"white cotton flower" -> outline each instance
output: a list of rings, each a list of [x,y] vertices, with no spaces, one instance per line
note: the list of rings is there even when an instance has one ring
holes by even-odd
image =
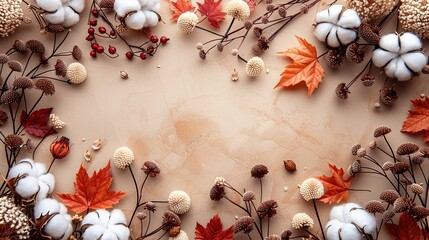
[[[427,63],[427,56],[422,51],[422,43],[418,36],[413,33],[406,32],[402,34],[393,33],[382,36],[379,42],[379,47],[373,53],[372,60],[375,66],[383,68],[386,75],[391,78],[395,78],[401,81],[406,81],[412,79],[414,75],[422,70]]]
[[[125,17],[125,23],[127,27],[136,30],[140,30],[143,28],[156,26],[159,21],[159,16],[157,13],[160,9],[160,4],[159,0],[114,0],[114,9],[116,13],[119,17]]]
[[[80,18],[80,14],[84,9],[85,4],[85,0],[36,0],[36,2],[40,8],[47,12],[44,15],[44,19],[48,22],[52,24],[59,24],[65,27],[69,27],[74,25],[78,22]]]
[[[84,231],[82,236],[84,240],[94,240],[92,239],[107,240],[113,239],[120,240],[128,240],[130,236],[130,231],[127,225],[125,216],[121,210],[117,209],[112,210],[112,212],[103,209],[101,210],[97,210],[86,215],[83,220],[81,224]]]
[[[314,33],[318,40],[326,43],[330,47],[335,48],[352,43],[357,39],[358,35],[356,28],[357,28],[361,25],[361,21],[358,14],[355,10],[351,9],[343,10],[343,5],[334,5],[329,8],[320,12],[316,16],[316,21],[317,25]]]
[[[345,204],[333,207],[330,214],[330,221],[326,225],[326,232],[328,240],[361,240],[365,239],[362,235],[360,231],[363,230],[366,234],[371,235],[376,231],[376,220],[375,216],[369,213],[363,208],[359,205],[354,203]],[[362,229],[358,229],[358,227]]]
[[[63,240],[67,240],[73,232],[73,228],[71,223],[72,221],[71,215],[67,214],[67,208],[61,203],[54,199],[45,199],[38,202],[35,206],[34,210],[34,214],[35,220],[39,219],[47,215],[53,215],[53,217],[47,221],[43,228],[43,232],[48,235],[54,239]]]
[[[40,201],[44,199],[53,192],[55,185],[55,179],[53,175],[49,173],[46,173],[46,168],[44,164],[40,163],[36,163],[31,159],[23,159],[17,164],[11,168],[9,175],[7,180],[16,179],[17,183],[15,187],[15,191],[23,198],[28,199],[34,197],[37,193],[37,201]]]

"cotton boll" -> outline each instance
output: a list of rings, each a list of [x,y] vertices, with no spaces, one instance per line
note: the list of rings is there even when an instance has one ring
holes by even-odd
[[[21,160],[20,163],[14,166],[10,169],[10,174],[9,172],[8,180],[15,178],[19,176],[22,176],[26,174],[30,175],[34,175],[34,171],[32,163],[33,162],[31,159],[31,162]]]
[[[343,219],[343,214],[342,209],[343,211],[343,206],[341,205],[339,206],[334,206],[331,210],[330,215],[330,219],[337,220],[341,222],[345,222],[344,217]]]
[[[373,62],[373,64],[377,67],[384,67],[388,62],[397,57],[398,57],[398,54],[396,53],[385,51],[381,49],[378,49],[374,50],[372,58]]]
[[[109,224],[110,219],[111,215],[110,214],[107,210],[101,209],[102,210],[97,210],[96,212],[100,220],[102,226],[103,226],[107,227]]]
[[[148,2],[150,0],[138,0],[138,1],[141,6],[145,6]]]
[[[85,230],[82,236],[84,240],[100,239],[100,238],[103,234],[105,230],[101,225],[94,225],[85,229]]]
[[[129,239],[130,233],[129,229],[126,226],[122,225],[117,225],[109,227],[109,230],[119,239]]]
[[[62,4],[61,0],[36,0],[37,5],[46,11],[51,12],[53,12],[60,8],[62,5]]]
[[[341,240],[357,240],[362,239],[362,235],[354,225],[349,223],[345,223],[347,224],[342,225],[340,236],[341,236]]]
[[[87,224],[94,225],[101,225],[102,223],[99,218],[98,215],[94,212],[92,212],[88,214],[83,218],[83,220],[81,224],[82,226]]]
[[[109,229],[107,230],[103,233],[103,235],[100,240],[106,240],[121,239],[119,238]]]
[[[159,0],[148,0],[146,4],[141,4],[143,10],[144,9],[145,9],[157,12],[158,11],[160,10],[160,4]]]
[[[38,182],[37,178],[32,176],[28,176],[19,180],[17,186],[16,184],[15,191],[23,198],[30,198],[36,194],[38,192],[39,188]]]
[[[412,71],[417,72],[421,71],[427,63],[428,59],[427,56],[426,56],[420,52],[411,52],[413,53],[409,53],[403,54],[402,53],[401,58]]]
[[[404,54],[410,52],[410,51],[414,51],[419,49],[422,48],[422,42],[417,35],[413,34],[415,33],[406,32],[399,37],[401,44],[400,54]]]
[[[321,22],[319,23],[326,22],[330,22],[329,15],[330,17],[328,10],[324,10],[322,11],[318,13],[317,12],[316,19],[315,17],[316,22]]]
[[[327,39],[326,41],[329,46],[335,48],[340,46],[340,43],[336,35],[338,26],[333,26],[330,32],[327,37]]]
[[[40,201],[45,199],[49,195],[50,189],[48,185],[40,181],[38,182],[39,190],[37,193],[37,201]]]
[[[56,200],[52,199],[45,199],[37,203],[34,209],[34,214],[36,219],[40,218],[40,217],[49,213],[55,213],[59,212],[60,208],[60,205]]]
[[[328,222],[325,227],[327,231],[326,232],[327,239],[332,240],[340,240],[339,233],[339,231],[342,227],[343,225],[344,224],[336,219],[333,219]]]
[[[130,231],[126,226],[126,220],[124,215],[122,211],[115,208],[111,213],[105,210],[99,210],[90,213],[86,215],[82,222],[82,227],[86,229],[83,234],[83,240],[101,239],[108,240],[112,239],[123,240],[128,240],[130,235]]]
[[[392,59],[384,68],[384,71],[386,75],[387,76],[391,78],[395,78],[396,69],[397,65],[398,58],[396,58]]]
[[[45,225],[44,230],[44,232],[55,239],[59,239],[68,231],[69,227],[69,222],[61,215],[56,215]]]
[[[348,214],[344,215],[345,217],[345,222],[350,223],[354,223],[360,227],[363,228],[365,227],[365,232],[370,233],[371,233],[375,230],[376,226],[376,221],[375,217],[367,212],[358,205],[357,204],[355,205],[359,207],[353,207],[350,209]],[[345,205],[343,212],[343,214],[346,207],[346,206]],[[351,210],[355,208],[357,209],[353,210]]]
[[[405,81],[410,80],[413,76],[412,72],[408,69],[407,65],[405,65],[405,62],[401,59],[403,58],[398,58],[397,61],[396,69],[395,70],[395,74],[394,74],[396,78],[400,81]]]
[[[144,13],[142,11],[138,11],[130,15],[125,20],[125,24],[130,28],[135,30],[139,30],[142,29],[146,21],[146,17]]]
[[[79,13],[83,11],[84,10],[85,2],[84,0],[71,0],[68,2],[68,6],[70,6],[75,11]]]
[[[349,29],[342,28],[338,28],[337,31],[337,37],[339,41],[342,45],[347,45],[353,42],[358,36],[357,32]]]
[[[130,12],[137,11],[141,9],[141,7],[140,3],[136,0],[115,0],[114,3],[114,9],[118,16],[123,17]]]
[[[329,19],[329,23],[330,22],[337,24],[340,17],[339,17],[343,9],[343,5],[333,5],[327,10],[329,14],[328,21]]]
[[[320,41],[324,42],[326,39],[326,37],[330,32],[333,26],[333,24],[331,23],[321,23],[319,24],[318,24],[315,30],[315,35],[318,39]]]
[[[55,178],[52,174],[49,173],[39,176],[38,180],[43,183],[45,183],[48,187],[49,185],[49,193],[52,193],[53,189],[54,191],[55,185]]]
[[[109,227],[118,224],[126,224],[126,220],[125,216],[121,210],[115,209],[110,213],[109,226]]]
[[[65,7],[67,8],[64,8],[65,14],[64,12],[65,16],[64,20],[61,24],[65,27],[69,27],[74,25],[78,23],[80,19],[80,15],[73,11],[74,10],[69,7]]]
[[[46,173],[47,172],[46,165],[42,163],[37,163],[37,162],[33,164],[34,168],[34,174],[38,176],[42,176],[41,175]]]
[[[382,37],[379,43],[380,47],[385,50],[390,52],[399,53],[401,47],[399,44],[399,40],[397,35],[395,34],[387,34]]]
[[[347,9],[347,10],[343,12],[340,19],[337,23],[337,25],[341,26],[343,28],[358,28],[361,24],[361,22],[358,14],[355,10],[351,9]]]
[[[146,17],[146,21],[145,22],[144,27],[153,27],[157,25],[159,21],[158,16],[158,15],[151,11],[147,10],[143,10],[142,12],[144,13]]]
[[[61,24],[65,19],[65,11],[63,7],[58,8],[55,12],[51,13],[46,13],[44,16],[45,20],[52,24]]]

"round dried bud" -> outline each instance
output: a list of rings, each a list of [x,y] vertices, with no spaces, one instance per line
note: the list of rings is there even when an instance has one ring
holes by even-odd
[[[20,135],[11,134],[5,137],[5,143],[7,147],[14,149],[20,148],[23,144],[24,143],[22,137],[18,136]]]
[[[158,175],[160,173],[160,169],[158,164],[154,161],[150,160],[144,162],[142,167],[141,169],[145,174],[151,176],[149,177],[154,177]]]
[[[25,53],[27,49],[27,47],[24,41],[20,40],[15,40],[14,44],[13,44],[12,48],[18,52],[23,53]]]
[[[263,29],[262,31],[262,29],[258,27],[254,27],[253,29],[253,33],[256,38],[259,38],[262,34]]]
[[[47,31],[51,33],[60,33],[65,31],[65,28],[60,24],[48,24],[48,26],[46,28]]]
[[[385,162],[382,166],[383,170],[386,171],[390,171],[391,169],[394,165],[394,163],[389,161],[387,162]]]
[[[368,23],[365,23],[365,22],[361,24],[360,28],[360,32],[363,39],[370,44],[378,44],[379,41],[381,37],[380,36],[380,29],[377,27]]]
[[[295,172],[297,170],[295,162],[292,160],[286,160],[285,162],[284,160],[284,165],[285,169],[289,172]]]
[[[138,212],[136,215],[137,219],[141,220],[141,221],[147,218],[147,214],[143,212]]]
[[[42,78],[35,81],[35,86],[36,88],[41,90],[45,95],[54,95],[55,93],[55,87],[51,80],[44,78]]]
[[[377,147],[377,142],[373,140],[374,141],[370,141],[369,144],[369,146],[371,150],[375,150]]]
[[[27,48],[31,51],[35,53],[45,54],[45,48],[43,44],[43,43],[38,40],[35,40],[33,39],[26,42],[26,44]]]
[[[426,66],[422,69],[422,73],[425,74],[429,74],[429,65],[424,65]]]
[[[324,187],[322,183],[317,179],[315,178],[311,178],[307,179],[303,182],[302,183],[300,187],[300,193],[303,198],[307,201],[321,198],[324,194]]]
[[[263,70],[265,66],[264,62],[262,59],[262,58],[255,56],[248,60],[246,66],[246,71],[247,75],[251,77],[255,77],[259,75]]]
[[[171,229],[176,226],[180,226],[181,225],[181,221],[178,215],[173,212],[169,211],[166,211],[163,216],[162,225],[163,225],[163,229],[167,231]]]
[[[392,105],[396,102],[398,98],[397,93],[396,91],[390,88],[384,88],[379,91],[379,96],[380,102],[381,102],[386,105]]]
[[[232,57],[233,56],[237,56],[238,54],[238,49],[232,49],[231,52]]]
[[[361,165],[361,161],[359,160],[354,161],[351,165],[351,171],[354,173],[359,173],[361,170],[362,166]]]
[[[264,218],[266,215],[269,219],[277,214],[277,210],[276,209],[278,206],[277,202],[274,200],[268,200],[266,201],[261,203],[257,210],[257,213],[260,218]]]
[[[413,183],[409,185],[409,187],[413,193],[418,194],[418,195],[423,194],[424,190],[422,186],[421,185],[416,183]]]
[[[292,234],[293,233],[289,230],[283,230],[280,236],[281,240],[289,240]]]
[[[254,220],[252,217],[248,216],[241,216],[233,225],[233,230],[235,234],[239,233],[241,232],[245,234],[249,234],[253,229]]]
[[[312,228],[314,223],[313,219],[308,215],[305,213],[297,213],[299,214],[295,214],[292,219],[292,227],[297,230],[302,229]]]
[[[243,201],[248,202],[255,200],[256,195],[255,194],[253,191],[246,191],[243,195]]]
[[[309,8],[307,4],[302,4],[300,8],[300,13],[303,14],[307,14],[309,10]]]
[[[349,61],[356,63],[361,63],[364,59],[365,53],[364,51],[359,49],[359,44],[355,43],[348,45],[346,52],[346,56]]]
[[[403,143],[405,144],[401,144],[397,149],[397,154],[400,155],[409,155],[414,153],[418,151],[419,150],[419,146],[413,143]]]
[[[393,210],[395,213],[399,213],[407,211],[411,207],[412,203],[412,200],[407,198],[400,197],[396,199],[393,204]]]
[[[350,177],[354,177],[355,175],[355,174],[352,170],[352,166],[350,165],[347,169],[347,173]]]
[[[381,202],[377,200],[370,200],[365,206],[365,210],[368,212],[373,214],[378,213],[383,213],[385,210],[382,202]]]
[[[254,166],[253,167],[251,170],[251,176],[255,178],[262,178],[269,172],[268,168],[264,165],[260,164],[258,164]]]
[[[339,84],[338,84],[335,91],[337,96],[338,97],[342,99],[347,99],[349,94],[352,93],[348,90],[350,89],[346,86],[346,83],[341,83]]]
[[[268,16],[263,16],[262,18],[261,16],[261,21],[263,24],[267,24],[269,21],[269,20]]]
[[[205,53],[204,49],[201,49],[199,52],[199,57],[204,60],[205,58],[206,60],[206,51]]]
[[[218,51],[221,52],[223,51],[224,47],[224,46],[220,41],[216,46]]]
[[[61,59],[57,59],[55,66],[55,74],[58,76],[65,77],[67,73],[67,68],[65,64]]]
[[[115,166],[120,169],[125,169],[131,165],[131,164],[134,160],[134,154],[131,149],[130,149],[127,147],[121,147],[117,149],[116,149],[113,155],[112,160]]]
[[[400,180],[400,181],[403,185],[408,186],[412,184],[412,183],[409,179],[403,178],[401,179]]]
[[[414,156],[412,159],[412,163],[417,164],[422,164],[425,160],[425,158],[421,156]]]
[[[196,49],[200,50],[203,49],[203,43],[199,42],[195,45]]]
[[[392,211],[388,210],[384,212],[382,217],[385,222],[389,222],[395,215],[396,214]]]
[[[74,63],[69,64],[66,71],[66,75],[69,80],[70,83],[75,84],[79,84],[83,82],[87,79],[87,73],[86,68],[82,64],[78,62],[74,62]]]
[[[391,132],[391,128],[387,126],[383,125],[382,125],[378,127],[374,130],[374,137],[377,138],[381,136],[385,135]]]
[[[261,35],[258,39],[257,43],[259,47],[263,50],[265,50],[269,49],[269,40],[263,35]]]
[[[113,9],[114,5],[114,2],[116,1],[112,0],[102,0],[99,2],[99,6],[102,8],[109,9]]]
[[[4,64],[8,62],[10,60],[8,55],[4,54],[0,54],[0,64]]]
[[[280,7],[279,6],[278,11],[279,16],[285,18],[287,15],[287,11],[285,7]]]
[[[356,144],[352,146],[351,151],[352,155],[355,156],[357,155],[357,151],[361,148],[361,144]]]
[[[368,74],[364,74],[361,78],[361,81],[364,86],[368,87],[372,86],[375,82],[375,77],[372,76]]]
[[[9,90],[5,92],[4,93],[1,97],[0,100],[2,104],[11,104],[17,102],[19,102],[20,98],[20,95],[14,90]]]
[[[191,204],[191,200],[189,196],[186,192],[178,190],[177,190],[170,193],[168,199],[170,210],[179,215],[184,214],[189,211]]]
[[[331,51],[330,49],[326,55],[325,59],[328,66],[332,69],[337,69],[341,66],[342,62],[342,58],[338,50],[335,50],[331,49]]]
[[[227,14],[234,18],[238,19],[236,20],[244,21],[248,19],[250,15],[250,9],[248,5],[245,1],[241,0],[232,0],[230,1],[229,1],[226,7],[226,10]]]
[[[80,48],[76,45],[75,45],[72,50],[72,56],[76,61],[80,61],[82,57],[82,52]]]
[[[365,148],[361,148],[357,150],[357,157],[363,158],[362,157],[366,156],[366,149]]]
[[[198,17],[195,13],[191,12],[185,12],[180,15],[177,21],[178,28],[188,34],[192,32],[193,32],[194,29],[198,22]]]
[[[402,174],[408,171],[409,167],[410,166],[406,163],[402,162],[397,162],[391,167],[391,171],[396,174]]]
[[[147,203],[143,205],[143,207],[144,209],[149,211],[151,212],[155,212],[156,210],[156,204],[152,202],[147,202]]]
[[[7,113],[1,110],[0,111],[0,126],[2,126],[7,122],[8,118]]]
[[[225,191],[224,186],[220,186],[215,184],[211,189],[210,192],[210,199],[214,201],[218,201],[222,199],[225,195]]]
[[[15,60],[12,60],[8,62],[8,67],[13,71],[17,72],[21,72],[23,71],[23,67],[21,63]]]
[[[14,88],[29,89],[34,87],[34,83],[30,78],[23,76],[24,77],[20,77],[14,80],[13,85]]]
[[[252,28],[253,24],[253,22],[248,20],[244,22],[244,27],[246,30],[250,30]]]
[[[427,147],[420,149],[420,155],[425,158],[429,158],[429,148]]]
[[[413,207],[409,210],[408,215],[417,222],[418,222],[425,219],[429,216],[429,209],[426,208],[422,206],[416,206],[418,207]]]
[[[386,190],[382,192],[379,197],[381,200],[387,202],[387,203],[392,205],[400,196],[397,191],[393,190]]]
[[[269,13],[270,12],[274,11],[275,7],[275,5],[273,4],[267,4],[266,9]]]

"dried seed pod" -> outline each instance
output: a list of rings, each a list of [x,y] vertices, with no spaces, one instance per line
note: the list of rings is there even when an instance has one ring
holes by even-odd
[[[258,27],[254,27],[253,29],[253,33],[256,38],[259,38],[262,34],[263,29],[262,31],[262,29]]]
[[[92,149],[95,151],[97,151],[101,148],[102,144],[102,140],[100,139],[98,139],[94,141],[92,145]]]
[[[352,146],[351,151],[352,155],[355,156],[357,155],[357,151],[361,148],[361,144],[356,144]]]
[[[25,53],[27,49],[27,47],[24,41],[20,40],[15,40],[15,41],[12,47],[13,47],[13,49],[20,53]]]
[[[326,55],[325,59],[328,66],[332,69],[337,69],[341,66],[342,62],[342,58],[338,50],[335,50],[331,49],[331,51],[330,49]]]
[[[375,214],[376,213],[383,213],[385,210],[383,205],[382,202],[381,202],[377,200],[371,200],[365,205],[365,209],[367,212]]]
[[[231,70],[231,80],[233,81],[237,81],[239,79],[239,75],[237,71],[236,70],[235,68],[232,72]]]
[[[391,171],[396,174],[402,174],[409,170],[409,165],[407,163],[401,162],[397,162],[391,167]]]
[[[365,23],[365,22],[361,24],[360,28],[360,32],[363,39],[370,44],[378,44],[379,41],[381,37],[380,36],[380,29],[377,27],[368,23]]]
[[[387,126],[383,125],[382,125],[378,127],[374,130],[374,137],[377,138],[381,136],[385,135],[391,132],[391,128]]]
[[[365,148],[361,148],[357,150],[357,157],[362,158],[365,156],[366,156],[366,149]]]
[[[395,213],[399,213],[404,212],[410,209],[412,205],[412,200],[408,198],[400,197],[396,199],[393,204],[393,210]]]
[[[389,161],[387,162],[385,162],[382,166],[383,170],[386,171],[390,171],[391,169],[394,165],[394,163]]]
[[[109,9],[113,9],[115,0],[102,0],[99,2],[99,6],[102,8]]]
[[[0,64],[4,64],[8,62],[10,59],[8,55],[2,53],[1,55],[0,53]]]
[[[82,52],[80,48],[76,45],[75,45],[72,50],[72,56],[76,61],[80,61],[82,57]]]
[[[129,77],[128,73],[125,71],[120,71],[120,77],[123,79],[128,79]]]
[[[424,190],[422,186],[421,185],[416,183],[413,183],[409,185],[409,187],[413,193],[420,195],[423,194]]]
[[[84,152],[84,159],[88,162],[90,162],[92,158],[91,156],[91,152],[90,154],[89,150],[86,150],[85,154]]]
[[[361,81],[364,86],[368,87],[372,86],[375,82],[375,77],[372,76],[368,74],[366,74],[361,77]]]
[[[12,60],[8,62],[8,67],[13,71],[17,72],[21,72],[23,71],[23,67],[21,63],[15,60]]]
[[[60,33],[65,31],[65,29],[62,25],[58,24],[48,24],[46,28],[46,31],[52,33]]]
[[[360,63],[364,60],[365,54],[365,53],[363,50],[359,49],[359,44],[355,43],[348,45],[346,52],[346,56],[349,61],[356,63]]]
[[[380,102],[381,102],[386,105],[393,105],[398,99],[397,92],[394,90],[390,88],[384,88],[379,91],[379,96]]]
[[[250,30],[252,28],[253,24],[253,22],[249,20],[248,20],[244,22],[244,27],[246,30]]]
[[[43,44],[43,43],[38,40],[35,40],[33,39],[26,42],[26,44],[27,48],[31,51],[35,53],[45,54],[45,48]]]
[[[287,15],[287,11],[285,7],[280,7],[279,6],[278,11],[279,16],[285,18]]]
[[[374,141],[370,141],[369,146],[371,150],[373,150],[377,148],[377,142],[373,140]]]
[[[8,118],[7,113],[1,110],[0,111],[0,126],[2,126],[7,122]]]
[[[393,190],[386,190],[382,192],[379,197],[381,200],[387,202],[387,203],[392,205],[400,196],[397,191]]]
[[[5,92],[4,93],[0,99],[1,103],[4,104],[9,105],[7,104],[12,104],[19,101],[20,99],[20,95],[14,90],[9,90]]]
[[[418,151],[419,150],[419,146],[413,143],[403,143],[405,144],[401,144],[397,149],[397,154],[400,155],[409,155],[414,153]]]
[[[422,206],[418,206],[416,207],[412,207],[409,211],[408,213],[410,217],[414,219],[417,222],[421,221],[425,219],[429,216],[429,209],[426,208]]]
[[[361,162],[360,160],[357,160],[353,162],[351,166],[351,171],[354,173],[358,173],[360,172],[362,167]]]
[[[346,86],[346,83],[341,83],[339,84],[338,84],[335,91],[337,96],[338,97],[342,99],[347,99],[349,94],[352,93],[348,90],[350,89]]]
[[[285,169],[289,172],[295,172],[297,170],[296,165],[296,163],[292,160],[286,160],[285,162],[284,160],[284,165]]]
[[[389,222],[395,215],[395,213],[391,211],[388,210],[384,212],[382,218],[385,220],[383,221]]]

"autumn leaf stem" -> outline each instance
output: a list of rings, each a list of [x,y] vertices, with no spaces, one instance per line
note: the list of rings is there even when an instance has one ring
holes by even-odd
[[[371,192],[371,190],[367,189],[354,189],[350,188],[347,190],[351,191],[360,192]]]
[[[324,240],[326,239],[325,236],[324,231],[320,217],[317,209],[316,200],[314,199],[312,200],[314,209],[318,220],[322,235],[322,236]]]
[[[329,51],[327,51],[323,53],[318,56],[317,59],[319,59],[327,54]]]

